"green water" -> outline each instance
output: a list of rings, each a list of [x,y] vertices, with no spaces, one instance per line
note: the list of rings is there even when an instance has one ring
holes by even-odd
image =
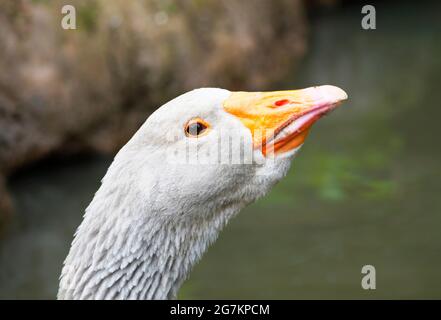
[[[276,186],[268,196],[247,208],[231,222],[195,269],[181,291],[181,298],[428,298],[441,298],[441,150],[439,146],[441,110],[441,58],[440,25],[437,21],[441,5],[433,3],[418,7],[414,5],[377,7],[377,31],[365,31],[360,28],[360,8],[356,5],[342,10],[325,12],[313,19],[310,52],[293,80],[267,89],[294,88],[322,84],[339,85],[348,92],[350,99],[344,106],[315,126],[286,179]],[[0,298],[55,298],[59,273],[73,234],[110,161],[106,158],[90,158],[45,165],[16,177],[11,183],[17,207],[16,219],[5,229],[0,245]],[[377,274],[376,290],[366,291],[361,288],[361,267],[368,264],[375,266]]]

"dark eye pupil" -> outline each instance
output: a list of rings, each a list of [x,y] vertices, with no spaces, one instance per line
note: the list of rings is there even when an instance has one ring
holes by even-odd
[[[188,126],[187,131],[190,135],[195,136],[196,136],[202,133],[206,128],[207,127],[203,124],[199,122],[195,122],[197,123],[193,123]]]

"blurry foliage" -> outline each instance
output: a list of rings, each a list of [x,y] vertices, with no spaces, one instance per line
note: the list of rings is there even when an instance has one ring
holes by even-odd
[[[391,163],[384,157],[380,157],[372,156],[372,152],[377,153],[379,150],[368,150],[356,158],[334,154],[320,154],[312,157],[318,161],[312,163],[308,163],[309,173],[307,184],[314,188],[322,199],[326,200],[343,201],[349,196],[357,196],[373,198],[387,198],[391,196],[395,189],[396,183],[388,178],[384,178],[375,173],[388,167]],[[376,164],[372,166],[369,162],[369,158],[376,158]]]
[[[403,149],[403,143],[398,136],[388,134],[382,144],[362,143],[349,147],[350,153],[335,152],[323,149],[323,145],[315,146],[313,142],[307,142],[293,163],[291,172],[279,185],[275,187],[275,191],[271,193],[271,197],[264,198],[262,202],[270,206],[279,205],[295,204],[299,197],[310,197],[335,202],[346,201],[351,197],[370,199],[390,199],[396,195],[399,183],[393,175],[393,170]],[[316,140],[321,138],[313,138]]]
[[[76,7],[77,11],[77,27],[80,31],[84,28],[87,32],[92,32],[96,29],[98,21],[98,17],[100,9],[98,2],[91,1],[89,2],[83,3],[79,6]]]

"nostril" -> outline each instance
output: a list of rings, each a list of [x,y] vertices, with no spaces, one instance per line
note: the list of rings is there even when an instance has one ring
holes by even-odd
[[[277,106],[282,106],[288,104],[290,101],[287,99],[281,99],[283,100],[279,100],[274,103],[276,107]]]

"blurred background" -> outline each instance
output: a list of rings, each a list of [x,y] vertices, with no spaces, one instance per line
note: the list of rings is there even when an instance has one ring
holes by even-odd
[[[237,298],[264,299],[327,298],[441,298],[441,150],[437,141],[440,136],[441,30],[439,1],[368,1],[246,0],[242,1],[176,0],[107,0],[71,1],[17,0],[0,2],[0,299],[55,299],[58,286],[58,278],[74,232],[115,153],[133,134],[153,110],[171,98],[196,87],[223,87],[233,90],[281,90],[328,84],[340,86],[348,92],[350,100],[340,109],[315,126],[286,179],[277,185],[268,196],[247,208],[230,223],[191,274],[178,296],[185,299]],[[77,11],[77,30],[63,30],[60,25],[63,4],[74,4]],[[377,30],[361,29],[361,7],[366,4],[375,4],[377,18]],[[377,290],[361,289],[361,267],[368,264],[376,267]]]

